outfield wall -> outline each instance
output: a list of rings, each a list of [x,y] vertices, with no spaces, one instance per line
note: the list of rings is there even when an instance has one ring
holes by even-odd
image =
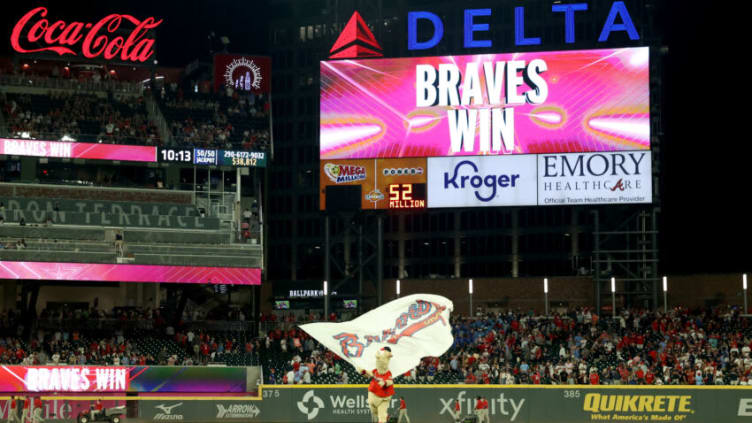
[[[601,421],[616,422],[657,422],[718,423],[752,422],[752,387],[708,386],[661,387],[651,386],[545,386],[521,385],[513,386],[491,385],[398,385],[390,407],[390,415],[398,413],[399,396],[404,396],[411,423],[454,423],[450,411],[456,398],[460,401],[462,416],[472,413],[475,397],[482,396],[488,400],[490,422],[543,423],[580,423]],[[292,386],[270,385],[261,387],[258,397],[233,394],[171,395],[106,396],[109,404],[128,405],[127,421],[142,422],[180,421],[201,422],[242,421],[268,423],[369,423],[370,415],[366,402],[366,385],[302,385]],[[80,410],[99,397],[88,394],[80,396],[43,395],[49,421],[70,422]],[[7,418],[7,397],[0,397],[0,418]]]

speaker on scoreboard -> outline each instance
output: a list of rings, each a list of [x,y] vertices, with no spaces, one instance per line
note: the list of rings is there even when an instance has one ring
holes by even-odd
[[[349,185],[345,186],[326,186],[326,212],[339,211],[359,211],[361,208],[361,203],[362,187],[359,185]]]

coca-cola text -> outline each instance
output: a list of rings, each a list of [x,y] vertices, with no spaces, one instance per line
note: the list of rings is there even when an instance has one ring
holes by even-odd
[[[153,46],[155,39],[143,37],[148,31],[160,25],[163,20],[156,21],[153,17],[140,20],[130,15],[122,14],[111,14],[94,23],[72,22],[68,24],[61,20],[51,23],[47,18],[47,7],[37,7],[24,15],[14,26],[11,36],[11,43],[14,50],[20,53],[30,53],[46,51],[52,51],[60,55],[70,54],[77,55],[76,51],[70,48],[82,41],[80,50],[84,57],[92,59],[100,56],[107,60],[118,57],[124,61],[144,62],[154,54]],[[127,37],[111,35],[118,30],[124,19],[136,26]],[[38,48],[25,48],[20,45],[22,41],[26,43],[42,43],[48,45]]]

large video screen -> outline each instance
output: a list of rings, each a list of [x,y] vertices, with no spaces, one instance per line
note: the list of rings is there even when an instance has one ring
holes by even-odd
[[[649,48],[632,48],[453,56],[326,61],[321,62],[320,135],[320,160],[383,158],[430,157],[630,151],[650,149],[649,84]]]
[[[113,160],[143,162],[156,162],[157,147],[148,146],[121,145],[109,144],[53,141],[1,138],[0,143],[0,154],[9,155],[27,156],[53,158],[95,159],[102,160]]]
[[[51,262],[0,261],[0,280],[6,279],[13,280],[51,280],[105,282],[146,282],[244,285],[261,285],[261,273],[259,268],[191,266],[119,264]]]
[[[246,367],[145,366],[11,366],[0,366],[0,390],[7,393],[20,392],[90,393],[121,392],[180,393],[221,392],[246,392],[247,372]]]

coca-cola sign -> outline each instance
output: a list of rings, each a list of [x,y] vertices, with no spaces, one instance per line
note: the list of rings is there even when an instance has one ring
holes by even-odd
[[[48,12],[46,7],[37,7],[25,14],[14,26],[11,36],[11,43],[14,50],[20,53],[30,53],[52,51],[62,56],[66,54],[79,55],[72,48],[80,43],[80,53],[88,59],[101,57],[107,60],[118,58],[123,61],[144,62],[154,54],[154,38],[145,38],[146,33],[160,25],[163,20],[156,20],[152,17],[141,20],[126,14],[110,14],[95,23],[73,22],[67,23],[62,20],[52,22],[46,18]],[[127,37],[115,34],[121,27],[124,20],[135,26]]]

